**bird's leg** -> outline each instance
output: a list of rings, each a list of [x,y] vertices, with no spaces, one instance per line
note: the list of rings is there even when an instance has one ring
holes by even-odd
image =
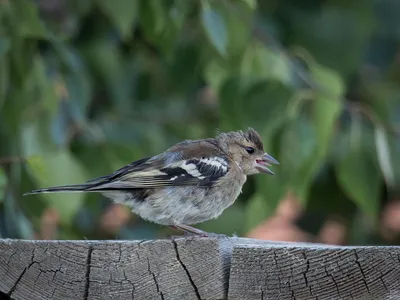
[[[206,232],[202,230],[186,225],[178,225],[177,227],[182,229],[184,231],[194,234],[199,235],[205,237],[209,236],[210,235]]]
[[[186,233],[190,233],[196,235],[198,235],[204,237],[208,237],[209,235],[208,233],[199,229],[197,229],[193,227],[185,225],[173,225],[169,227],[175,230],[179,230],[184,232]]]

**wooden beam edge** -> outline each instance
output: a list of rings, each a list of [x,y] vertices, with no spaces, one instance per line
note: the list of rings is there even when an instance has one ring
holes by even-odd
[[[314,293],[321,299],[339,294],[338,289],[346,291],[350,288],[335,272],[347,271],[360,284],[365,281],[372,287],[355,289],[354,295],[371,296],[400,296],[400,289],[397,282],[400,277],[400,246],[337,246],[308,243],[275,242],[235,237],[219,237],[210,238],[184,237],[169,239],[132,241],[110,240],[26,240],[0,239],[0,295],[7,295],[11,299],[22,299],[27,296],[42,296],[41,299],[67,299],[73,296],[78,299],[111,299],[117,295],[126,298],[128,294],[137,299],[175,299],[187,293],[190,299],[260,299],[261,293],[264,298],[270,293],[279,293],[282,300],[285,293],[297,294],[296,299],[309,299],[311,294],[308,294],[315,281]],[[291,272],[282,280],[296,289],[287,290],[259,283],[272,276],[277,277],[288,266],[302,273]],[[315,278],[318,272],[324,272],[334,264],[342,266],[327,273],[332,282],[326,286]],[[370,271],[371,264],[382,274],[377,275]],[[253,264],[257,261],[259,266],[265,264],[262,272]],[[305,277],[302,272],[306,266],[314,268],[307,271]],[[306,279],[308,286],[300,283]],[[381,284],[373,283],[372,278]],[[277,266],[277,260],[282,267]]]

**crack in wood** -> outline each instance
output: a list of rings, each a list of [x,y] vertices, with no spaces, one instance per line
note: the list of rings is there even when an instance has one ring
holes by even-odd
[[[334,274],[329,273],[327,269],[327,266],[324,266],[324,270],[326,274],[329,278],[331,278],[336,290],[339,297],[340,298],[342,298],[341,295],[339,287],[333,275]]]
[[[307,276],[307,274],[310,268],[310,263],[308,258],[305,252],[303,251],[301,252],[306,266],[305,271],[301,274],[303,274],[303,279],[304,277],[306,287],[309,289],[311,296],[316,296],[313,293],[311,283],[310,285]]]
[[[359,261],[358,252],[357,254],[357,249],[354,249],[354,254],[356,258],[356,261],[355,261],[362,275],[362,281],[363,281],[369,295],[370,294],[372,293],[370,292],[368,284],[366,280],[366,275],[365,277],[364,271]]]
[[[165,299],[163,294],[160,289],[159,285],[157,281],[157,278],[154,273],[151,269],[150,261],[148,256],[146,257],[147,261],[147,265],[149,274],[151,275],[155,284],[157,293],[159,294],[162,300],[164,300]]]
[[[0,291],[0,299],[5,300],[13,300],[10,296]]]
[[[134,293],[135,295],[135,286],[133,282],[129,279],[128,278],[126,275],[126,274],[125,270],[121,271],[123,272],[123,274],[125,281],[129,283],[129,285],[130,283],[132,287],[131,294],[132,300],[136,299],[135,298]]]
[[[380,274],[379,278],[381,281],[386,291],[386,292],[390,292],[389,289],[386,284],[384,278],[386,276],[392,272],[392,270],[388,270],[390,271],[386,271],[385,273],[380,272]]]
[[[25,267],[24,269],[19,276],[14,284],[11,288],[9,292],[7,294],[10,298],[16,289],[18,285],[25,273],[28,269],[30,267]]]
[[[88,252],[86,260],[86,266],[85,279],[85,283],[84,294],[83,296],[85,300],[88,300],[89,295],[90,279],[91,263],[93,247],[92,244],[88,244]]]
[[[201,297],[197,287],[192,278],[186,266],[181,259],[179,253],[178,246],[175,240],[173,239],[172,238],[172,243],[175,250],[176,256],[177,259],[180,264],[186,273],[189,280],[194,290],[196,297],[200,300],[201,300]]]
[[[31,256],[31,260],[30,264],[26,267],[24,269],[19,276],[10,290],[7,294],[10,298],[16,289],[21,280],[26,272],[35,262],[34,259],[34,251],[33,249]]]

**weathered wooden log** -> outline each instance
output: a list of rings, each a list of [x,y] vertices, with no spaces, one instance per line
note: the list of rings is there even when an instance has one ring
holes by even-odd
[[[0,299],[184,299],[298,299],[400,299],[400,247],[340,247],[301,243],[274,243],[250,239],[234,238],[209,238],[189,237],[160,240],[144,241],[50,241],[0,240]]]
[[[249,300],[256,299],[400,299],[400,247],[338,247],[318,245],[266,245],[238,245],[233,249],[230,273],[229,290],[228,299],[245,299]]]

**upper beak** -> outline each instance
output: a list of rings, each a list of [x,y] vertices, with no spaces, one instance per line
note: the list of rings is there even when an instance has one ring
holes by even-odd
[[[270,154],[265,153],[261,158],[256,160],[256,168],[260,171],[267,174],[274,175],[274,173],[267,167],[270,167],[272,163],[273,164],[280,164],[276,159],[269,155]]]

